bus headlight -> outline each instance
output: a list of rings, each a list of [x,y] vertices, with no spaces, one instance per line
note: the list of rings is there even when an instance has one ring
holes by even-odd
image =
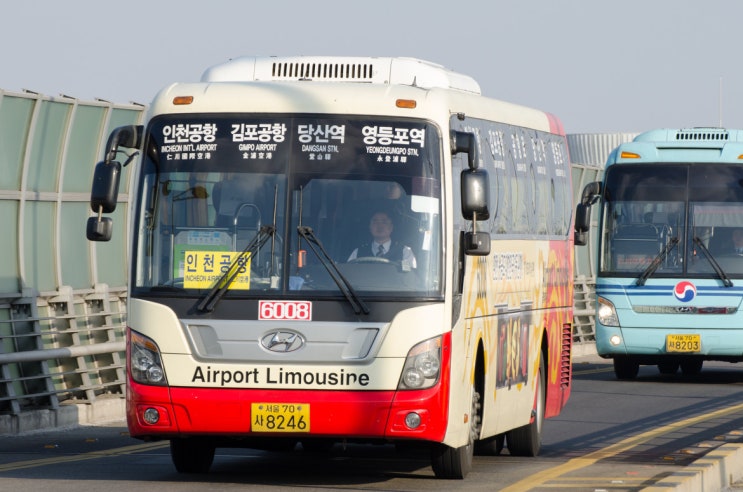
[[[610,301],[602,297],[597,297],[598,306],[597,315],[598,319],[603,325],[608,326],[613,326],[618,327],[619,325],[618,317],[614,305]]]
[[[142,335],[130,330],[129,335],[129,364],[132,377],[136,382],[144,384],[163,386],[167,384],[159,349],[154,341]]]
[[[398,389],[423,389],[431,387],[437,383],[440,375],[441,365],[441,336],[436,338],[419,343],[410,350],[406,358],[400,381],[398,385]]]

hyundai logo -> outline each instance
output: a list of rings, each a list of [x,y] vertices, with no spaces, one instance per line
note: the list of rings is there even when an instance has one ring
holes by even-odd
[[[292,331],[284,330],[275,330],[264,335],[260,341],[261,345],[266,349],[273,352],[285,353],[295,351],[303,347],[305,343],[304,337],[300,334]]]

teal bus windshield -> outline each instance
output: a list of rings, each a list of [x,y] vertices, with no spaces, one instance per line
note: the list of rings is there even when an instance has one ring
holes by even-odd
[[[604,207],[600,260],[600,276],[637,277],[653,265],[652,278],[706,278],[719,275],[715,262],[724,274],[732,278],[743,278],[743,180],[743,166],[705,163],[677,164],[667,163],[638,165],[633,163],[612,165],[608,168],[605,176]],[[736,247],[736,238],[741,245]]]

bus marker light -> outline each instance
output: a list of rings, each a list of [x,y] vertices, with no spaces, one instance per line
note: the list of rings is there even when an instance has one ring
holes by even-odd
[[[399,108],[412,109],[416,108],[417,104],[418,103],[414,100],[406,99],[397,99],[396,102],[396,106]]]
[[[633,152],[623,151],[622,150],[620,157],[623,158],[636,159],[641,158],[641,155]]]
[[[152,425],[157,424],[160,419],[160,415],[157,409],[150,407],[145,410],[143,414],[143,418],[145,422]]]
[[[421,423],[421,418],[419,414],[415,412],[411,412],[406,415],[405,420],[406,425],[409,429],[413,430],[419,427]]]
[[[617,346],[621,344],[621,337],[618,335],[613,335],[610,339],[610,343],[615,346]]]
[[[192,103],[195,97],[191,96],[175,96],[173,100],[173,104],[176,105],[188,105]]]

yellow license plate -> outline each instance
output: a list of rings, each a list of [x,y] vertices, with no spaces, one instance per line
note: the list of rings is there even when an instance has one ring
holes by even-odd
[[[251,403],[251,431],[256,432],[267,432],[306,433],[310,432],[310,405],[302,403]]]
[[[691,353],[701,352],[701,336],[697,334],[693,335],[669,334],[666,338],[666,352]]]

